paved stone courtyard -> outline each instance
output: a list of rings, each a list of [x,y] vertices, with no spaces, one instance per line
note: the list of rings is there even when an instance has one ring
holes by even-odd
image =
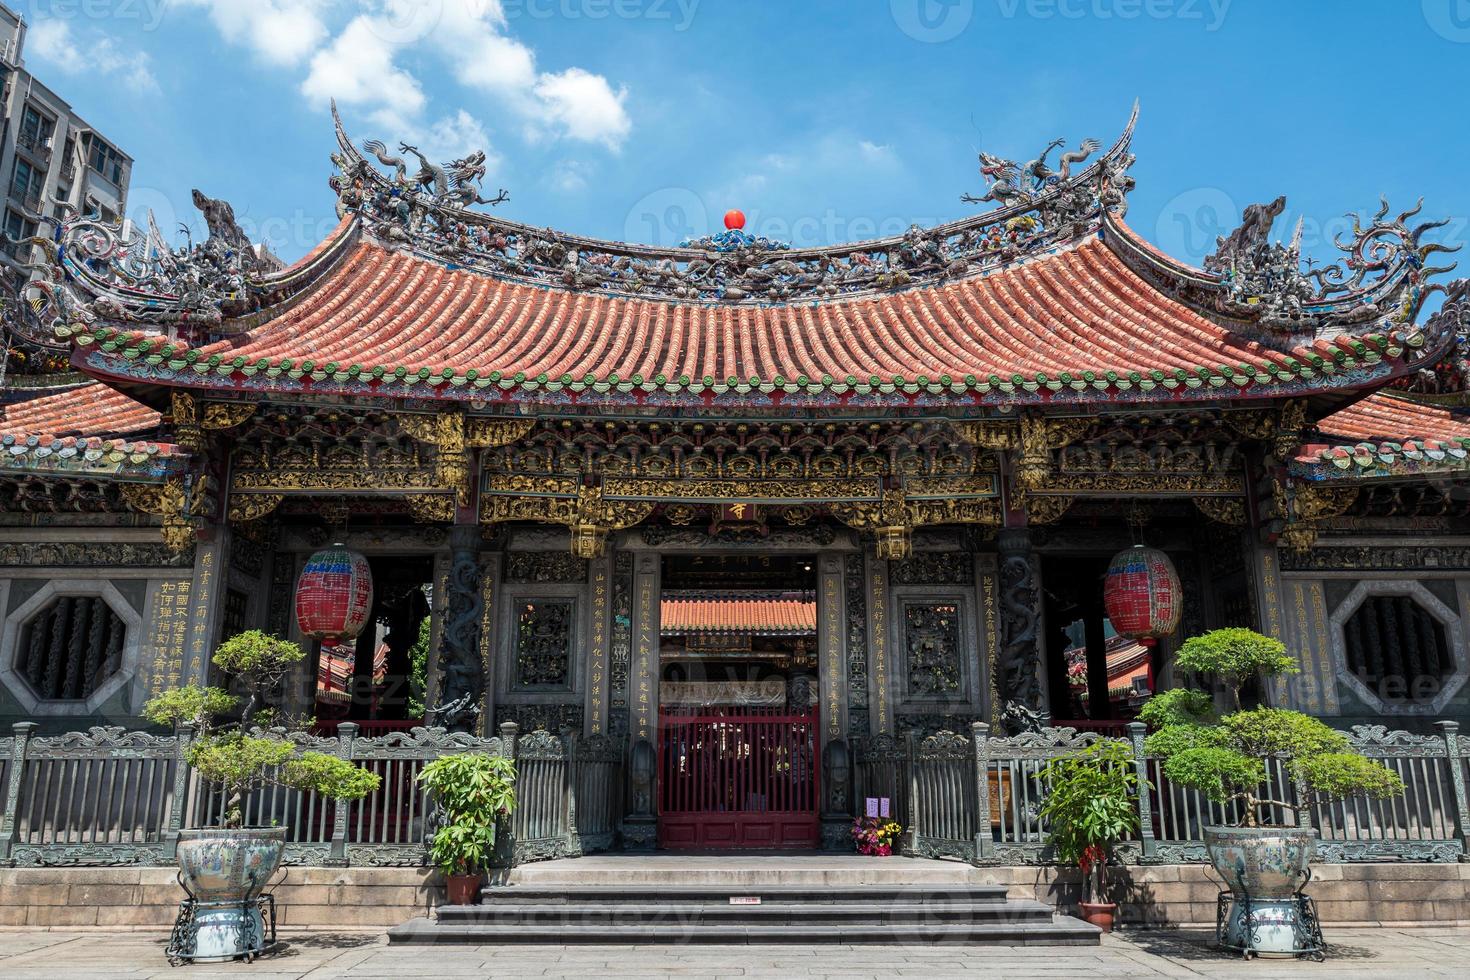
[[[219,976],[245,980],[327,980],[337,977],[447,980],[488,977],[592,977],[602,980],[621,977],[922,978],[929,980],[962,976],[1087,978],[1160,977],[1211,978],[1372,978],[1470,975],[1470,929],[1332,929],[1331,959],[1325,964],[1285,961],[1243,962],[1212,949],[1206,931],[1143,931],[1106,937],[1101,948],[924,947],[674,946],[646,947],[547,946],[493,947],[390,947],[378,933],[300,933],[283,936],[280,951],[253,964],[170,968],[163,956],[164,937],[157,933],[0,930],[0,976],[8,980],[129,980],[153,977],[195,980]]]

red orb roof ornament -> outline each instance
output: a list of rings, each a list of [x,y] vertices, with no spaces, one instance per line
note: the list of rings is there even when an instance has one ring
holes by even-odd
[[[742,210],[736,209],[732,209],[724,215],[724,221],[725,227],[729,230],[739,230],[743,229],[746,223],[746,217]]]

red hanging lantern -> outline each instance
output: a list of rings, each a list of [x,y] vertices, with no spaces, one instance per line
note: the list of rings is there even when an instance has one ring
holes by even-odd
[[[305,636],[322,640],[323,648],[332,648],[345,641],[355,640],[366,624],[373,600],[373,585],[369,563],[363,555],[339,544],[310,555],[296,584],[295,606],[298,625]]]
[[[1166,554],[1156,549],[1139,545],[1115,555],[1105,575],[1104,600],[1107,616],[1118,633],[1131,637],[1146,646],[1153,646],[1159,637],[1171,634],[1177,628],[1182,610],[1181,585],[1175,568]]]

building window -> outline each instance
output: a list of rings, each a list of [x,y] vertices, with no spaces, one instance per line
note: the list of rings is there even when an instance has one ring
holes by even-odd
[[[21,201],[25,207],[35,210],[39,208],[46,174],[23,159],[16,158],[14,165],[11,188],[11,196]]]
[[[31,614],[21,625],[14,654],[14,671],[42,701],[85,701],[104,682],[120,670],[126,637],[126,625],[103,597],[90,595],[78,596],[60,595]]]
[[[959,609],[955,603],[906,603],[904,607],[904,648],[908,694],[913,697],[953,697],[962,694],[961,647],[959,633]]]
[[[5,216],[4,230],[7,240],[3,246],[5,253],[18,260],[29,254],[30,246],[22,244],[36,234],[37,224],[14,211],[7,209]]]
[[[17,136],[18,143],[33,154],[50,150],[50,142],[54,132],[55,120],[42,114],[34,106],[28,105],[24,109],[21,123]]]
[[[91,139],[87,165],[117,187],[122,188],[125,163],[125,159],[120,152],[94,135]]]
[[[1411,595],[1377,595],[1367,597],[1343,624],[1343,638],[1348,670],[1371,692],[1388,705],[1422,705],[1434,702],[1456,670],[1445,625]]]
[[[515,686],[520,689],[565,689],[569,687],[574,626],[574,602],[567,600],[538,600],[523,601],[518,608],[515,659]]]

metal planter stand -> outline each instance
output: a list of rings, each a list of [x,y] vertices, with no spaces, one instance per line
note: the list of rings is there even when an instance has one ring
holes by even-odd
[[[273,894],[265,893],[254,899],[238,902],[201,902],[192,896],[180,901],[178,913],[165,952],[171,966],[178,966],[195,962],[201,915],[214,911],[232,909],[240,911],[237,948],[242,951],[231,958],[251,962],[277,942],[276,908]],[[263,936],[256,936],[256,915],[251,913],[258,913],[263,929]],[[178,875],[180,885],[188,892],[182,872]]]
[[[1252,959],[1260,955],[1256,945],[1262,923],[1257,921],[1255,903],[1249,894],[1238,896],[1227,889],[1219,892],[1217,898],[1217,915],[1216,938],[1220,946],[1233,952],[1241,953],[1244,959]],[[1317,962],[1325,961],[1325,942],[1313,899],[1299,890],[1294,897],[1296,916],[1294,930],[1296,934],[1305,938],[1305,945],[1276,955],[1309,958]],[[1232,906],[1239,908],[1244,920],[1245,946],[1228,943],[1227,936],[1231,919]],[[1279,906],[1279,901],[1273,900],[1273,905]]]

